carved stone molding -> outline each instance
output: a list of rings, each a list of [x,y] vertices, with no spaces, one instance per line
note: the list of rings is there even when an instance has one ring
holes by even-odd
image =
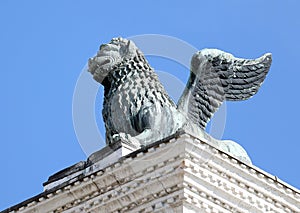
[[[72,213],[87,212],[91,213],[102,212],[234,212],[300,212],[300,195],[299,191],[269,174],[252,165],[246,164],[191,135],[182,132],[168,139],[155,143],[148,147],[133,152],[124,156],[120,152],[118,158],[103,166],[99,166],[105,157],[96,162],[97,157],[93,156],[94,162],[79,169],[75,169],[73,174],[70,170],[65,170],[66,177],[60,172],[61,179],[56,179],[53,188],[49,187],[42,193],[2,212],[3,213],[22,212],[26,213],[47,212],[57,213],[61,212]],[[116,152],[112,149],[111,153]]]

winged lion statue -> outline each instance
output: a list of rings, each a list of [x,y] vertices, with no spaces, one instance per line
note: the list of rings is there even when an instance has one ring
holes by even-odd
[[[149,64],[143,54],[132,41],[122,38],[114,38],[109,43],[101,45],[97,55],[89,59],[88,70],[93,76],[93,78],[104,86],[103,118],[106,130],[106,143],[110,144],[118,140],[124,140],[138,147],[145,146],[169,136],[182,128],[188,130],[198,136],[206,138],[220,149],[231,154],[241,160],[252,163],[245,150],[235,142],[228,140],[217,140],[205,133],[205,128],[211,117],[225,100],[234,101],[245,100],[257,93],[267,74],[271,65],[272,58],[270,52],[256,59],[246,59],[236,58],[231,54],[215,49],[204,49],[195,53],[191,60],[190,75],[183,93],[177,104],[169,97],[154,70]]]

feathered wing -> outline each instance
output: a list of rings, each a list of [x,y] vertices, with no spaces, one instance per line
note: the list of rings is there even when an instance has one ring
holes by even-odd
[[[186,113],[189,119],[194,123],[204,129],[212,116],[218,109],[224,100],[236,101],[241,100],[245,100],[257,93],[267,74],[271,65],[272,59],[271,54],[268,53],[257,59],[246,59],[236,58],[232,55],[216,49],[205,49],[198,52],[192,57],[191,66],[191,71],[189,79],[185,89],[178,103],[178,108],[181,112]]]

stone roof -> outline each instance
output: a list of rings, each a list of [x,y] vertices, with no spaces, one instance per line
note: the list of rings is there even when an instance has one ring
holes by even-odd
[[[125,143],[120,142],[113,147],[107,147],[93,154],[85,161],[80,162],[49,177],[48,181],[44,183],[45,191],[33,197],[3,211],[0,213],[23,212],[125,212],[152,212],[169,209],[179,212],[183,209],[188,209],[196,212],[205,209],[209,212],[265,212],[269,211],[278,212],[300,212],[300,194],[299,190],[256,167],[240,161],[209,144],[183,131],[179,131],[174,135],[138,150]]]

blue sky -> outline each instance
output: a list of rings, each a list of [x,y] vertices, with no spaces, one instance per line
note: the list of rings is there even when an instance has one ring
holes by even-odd
[[[300,118],[299,105],[299,87],[300,71],[298,67],[300,43],[300,26],[299,1],[262,1],[258,0],[244,1],[233,0],[227,1],[153,1],[149,2],[133,1],[106,2],[94,1],[14,1],[2,0],[0,4],[0,42],[1,70],[0,87],[1,99],[0,112],[1,138],[0,160],[1,164],[0,185],[0,210],[22,201],[42,191],[42,184],[51,174],[86,158],[75,135],[72,118],[72,99],[76,82],[89,57],[93,56],[101,43],[108,42],[112,37],[121,36],[125,37],[150,33],[174,36],[187,42],[199,49],[208,47],[222,49],[240,57],[255,58],[267,52],[273,53],[273,63],[270,71],[258,94],[248,101],[231,103],[227,103],[227,120],[223,138],[238,141],[248,152],[254,165],[276,176],[295,187],[300,188],[299,122]],[[167,71],[184,81],[188,75],[187,70],[177,63],[151,57],[149,61],[154,68]],[[101,116],[99,111],[100,107],[96,100],[97,116]]]

